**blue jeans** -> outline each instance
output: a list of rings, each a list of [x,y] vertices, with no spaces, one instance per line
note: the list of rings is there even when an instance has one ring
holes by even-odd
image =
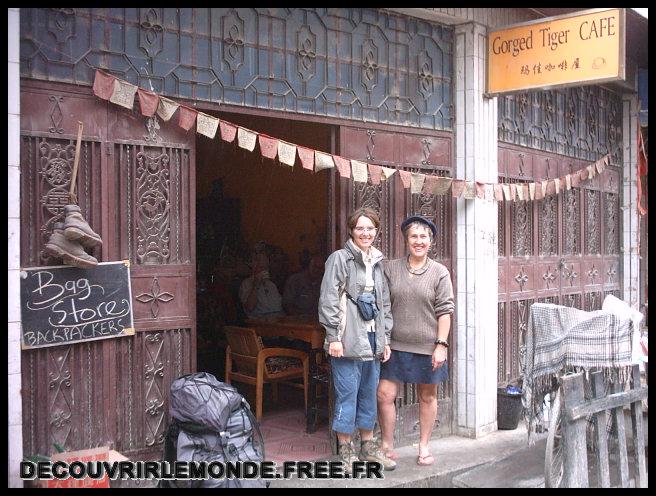
[[[357,428],[364,430],[373,430],[377,416],[377,402],[376,393],[379,380],[380,368],[380,361],[376,359],[369,361],[354,360],[347,358],[331,358],[331,364],[334,394],[334,412],[332,429],[336,432],[350,434]],[[371,332],[368,335],[371,347],[375,355],[375,333]]]

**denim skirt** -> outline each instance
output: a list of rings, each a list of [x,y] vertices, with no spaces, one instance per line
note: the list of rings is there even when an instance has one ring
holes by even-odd
[[[438,384],[448,380],[448,366],[447,362],[433,371],[431,355],[427,355],[401,351],[396,350],[392,350],[391,356],[389,360],[381,365],[380,379],[384,379],[404,383],[427,384]]]

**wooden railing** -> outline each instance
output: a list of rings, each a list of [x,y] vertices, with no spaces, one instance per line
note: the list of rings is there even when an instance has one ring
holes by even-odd
[[[616,435],[617,485],[621,487],[647,487],[645,436],[643,420],[642,400],[648,397],[648,387],[641,387],[639,366],[635,365],[632,370],[632,387],[624,392],[617,383],[612,384],[610,394],[605,393],[603,377],[601,371],[590,374],[593,397],[590,401],[584,399],[584,380],[582,372],[562,377],[563,404],[563,448],[564,462],[563,487],[589,487],[588,461],[587,418],[592,415],[596,416],[597,428],[593,430],[597,471],[596,476],[598,487],[611,487],[611,478],[607,429],[609,415],[614,416],[613,436]],[[633,458],[630,460],[627,445],[624,412],[625,405],[630,405],[633,446]],[[634,477],[630,479],[629,462],[632,461]]]

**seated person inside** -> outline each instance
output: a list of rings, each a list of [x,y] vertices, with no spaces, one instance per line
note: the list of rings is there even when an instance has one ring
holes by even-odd
[[[324,269],[324,259],[318,254],[313,254],[304,270],[289,277],[286,283],[283,295],[282,303],[285,310],[288,315],[297,315],[310,317],[316,320],[318,317],[318,303],[321,285]]]
[[[275,284],[270,278],[268,257],[261,252],[254,257],[252,267],[252,275],[244,280],[241,284],[239,291],[239,297],[245,311],[247,318],[262,318],[280,316],[284,315],[282,307],[282,298]]]

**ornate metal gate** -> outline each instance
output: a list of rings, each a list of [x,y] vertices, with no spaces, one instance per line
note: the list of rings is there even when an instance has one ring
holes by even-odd
[[[597,87],[586,87],[556,91],[527,93],[499,99],[499,174],[501,182],[527,182],[559,177],[578,170],[607,153],[611,153],[611,166],[603,174],[583,183],[581,187],[548,196],[543,201],[499,202],[499,316],[498,381],[503,382],[520,375],[519,348],[526,330],[529,306],[535,302],[547,302],[591,310],[600,308],[606,294],[620,295],[620,221],[621,141],[621,101],[618,96]]]
[[[101,261],[130,259],[131,277],[136,334],[132,336],[21,352],[24,419],[24,454],[49,454],[55,441],[69,450],[110,445],[119,451],[141,459],[160,455],[168,415],[167,394],[171,380],[195,369],[195,327],[194,136],[185,134],[174,124],[158,123],[94,98],[88,88],[79,91],[68,85],[26,81],[21,91],[21,217],[24,221],[21,234],[21,267],[61,264],[43,254],[43,246],[52,231],[52,224],[63,217],[74,157],[77,120],[83,121],[84,127],[77,186],[79,202],[85,217],[103,239],[103,247],[92,253]]]
[[[347,238],[346,220],[351,211],[361,206],[370,207],[379,212],[381,219],[381,230],[375,244],[390,259],[404,256],[406,252],[405,245],[399,227],[404,218],[412,213],[419,213],[434,220],[440,230],[428,255],[448,267],[455,281],[452,261],[454,201],[448,196],[411,194],[409,189],[404,189],[397,174],[378,185],[367,183],[357,183],[350,179],[343,179],[335,170],[332,182],[335,191],[330,196],[332,203],[331,210],[334,214],[336,231],[330,241],[333,249],[339,248]],[[406,170],[452,177],[452,137],[450,133],[442,132],[411,131],[407,129],[377,127],[359,128],[345,126],[340,128],[339,143],[339,154],[346,157],[382,165],[399,166]],[[406,445],[416,441],[419,435],[419,407],[416,389],[413,385],[404,385],[397,402],[398,409],[395,442]],[[448,382],[448,387],[439,389],[437,427],[434,431],[435,437],[451,433],[452,407],[452,381]],[[449,365],[453,371],[453,351],[449,356]],[[455,339],[455,332],[451,332],[451,340]],[[457,344],[453,342],[452,350],[456,349]],[[457,324],[453,321],[452,330]]]

